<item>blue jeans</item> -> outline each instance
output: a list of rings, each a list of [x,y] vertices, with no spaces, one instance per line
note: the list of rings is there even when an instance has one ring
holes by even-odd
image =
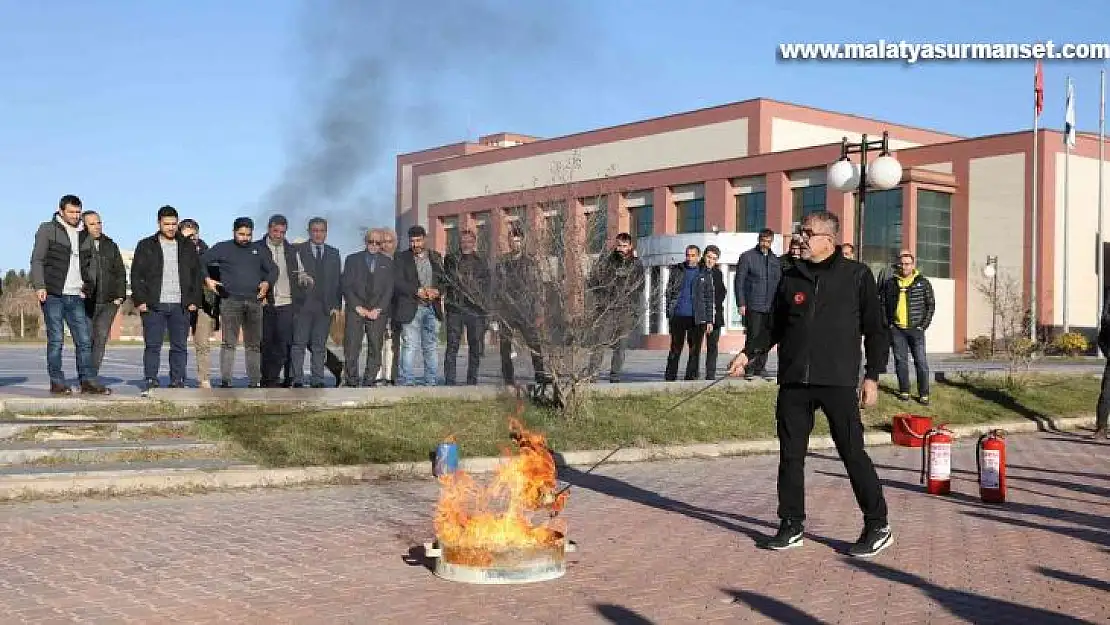
[[[918,329],[903,329],[893,325],[891,329],[891,341],[900,393],[909,393],[911,387],[909,376],[908,360],[912,356],[914,363],[915,373],[919,396],[927,397],[930,392],[930,371],[926,351],[925,331]]]
[[[68,326],[75,346],[77,373],[80,382],[93,381],[91,334],[84,300],[81,296],[67,295],[58,296],[48,295],[42,307],[47,333],[47,368],[51,384],[65,386],[66,380],[62,365],[62,356],[64,341],[64,326]]]
[[[438,339],[438,322],[433,308],[429,306],[419,306],[412,321],[402,326],[401,347],[401,354],[399,366],[399,375],[402,385],[411,386],[415,384],[414,361],[418,350],[422,353],[423,357],[425,386],[435,386],[437,381]]]
[[[148,306],[148,311],[141,314],[145,347],[143,359],[144,378],[148,380],[157,380],[159,372],[161,352],[165,336],[168,330],[170,342],[169,359],[171,383],[185,382],[187,362],[187,342],[190,325],[190,314],[182,304],[158,304]]]

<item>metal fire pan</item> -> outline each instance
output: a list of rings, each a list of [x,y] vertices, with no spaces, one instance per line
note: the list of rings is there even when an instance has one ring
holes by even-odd
[[[436,542],[424,544],[425,555],[436,560],[434,575],[446,580],[465,583],[491,585],[500,584],[525,584],[553,580],[561,577],[566,573],[565,554],[576,551],[576,545],[563,537],[552,544],[526,548],[510,548],[495,550],[461,548]]]

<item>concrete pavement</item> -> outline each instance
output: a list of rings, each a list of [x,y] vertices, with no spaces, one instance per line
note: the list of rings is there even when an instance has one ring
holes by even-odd
[[[1003,506],[984,506],[975,496],[970,441],[958,445],[953,497],[926,497],[917,484],[918,450],[889,448],[871,451],[885,482],[897,542],[872,563],[849,561],[839,554],[858,535],[860,518],[840,463],[828,452],[814,452],[808,464],[809,536],[805,548],[779,554],[754,549],[752,539],[775,528],[774,456],[604,466],[590,477],[571,471],[560,477],[575,484],[565,516],[578,547],[565,578],[532,586],[480,587],[441,581],[424,568],[418,545],[431,538],[431,514],[438,488],[432,481],[387,481],[379,484],[298,491],[235,492],[192,497],[0,506],[0,544],[4,544],[5,574],[0,577],[0,612],[19,623],[159,623],[611,623],[656,624],[705,622],[752,623],[1103,623],[1110,619],[1110,453],[1110,447],[1068,434],[1050,433],[1009,438],[1011,501]]]

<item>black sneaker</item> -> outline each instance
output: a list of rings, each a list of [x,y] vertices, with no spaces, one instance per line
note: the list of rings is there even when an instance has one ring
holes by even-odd
[[[861,558],[869,558],[873,557],[888,547],[893,543],[893,536],[891,527],[887,524],[880,526],[865,527],[858,541],[850,547],[849,554],[854,557]]]
[[[909,392],[899,392],[897,396],[899,400],[904,402],[909,401],[911,397]]]
[[[149,378],[145,381],[146,385],[146,392],[160,387],[159,381],[155,378]]]
[[[795,521],[784,520],[780,524],[777,534],[772,538],[763,542],[759,546],[765,549],[774,550],[785,550],[803,546],[803,536],[804,530],[802,524]]]

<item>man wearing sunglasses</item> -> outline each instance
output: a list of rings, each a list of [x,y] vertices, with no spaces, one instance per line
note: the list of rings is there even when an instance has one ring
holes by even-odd
[[[779,391],[776,409],[777,432],[780,443],[778,482],[780,528],[777,534],[761,546],[776,551],[802,546],[804,519],[804,462],[817,407],[823,411],[865,520],[861,538],[848,550],[851,556],[866,558],[875,556],[894,541],[887,517],[887,507],[875,468],[865,449],[860,408],[877,402],[877,379],[886,370],[890,340],[872,271],[864,264],[844,258],[838,246],[839,218],[823,210],[806,217],[800,230],[803,258],[784,270],[773,300],[770,333],[754,337],[730,364],[730,375],[742,375],[748,362],[778,346]],[[861,334],[866,352],[865,380],[859,384]]]

